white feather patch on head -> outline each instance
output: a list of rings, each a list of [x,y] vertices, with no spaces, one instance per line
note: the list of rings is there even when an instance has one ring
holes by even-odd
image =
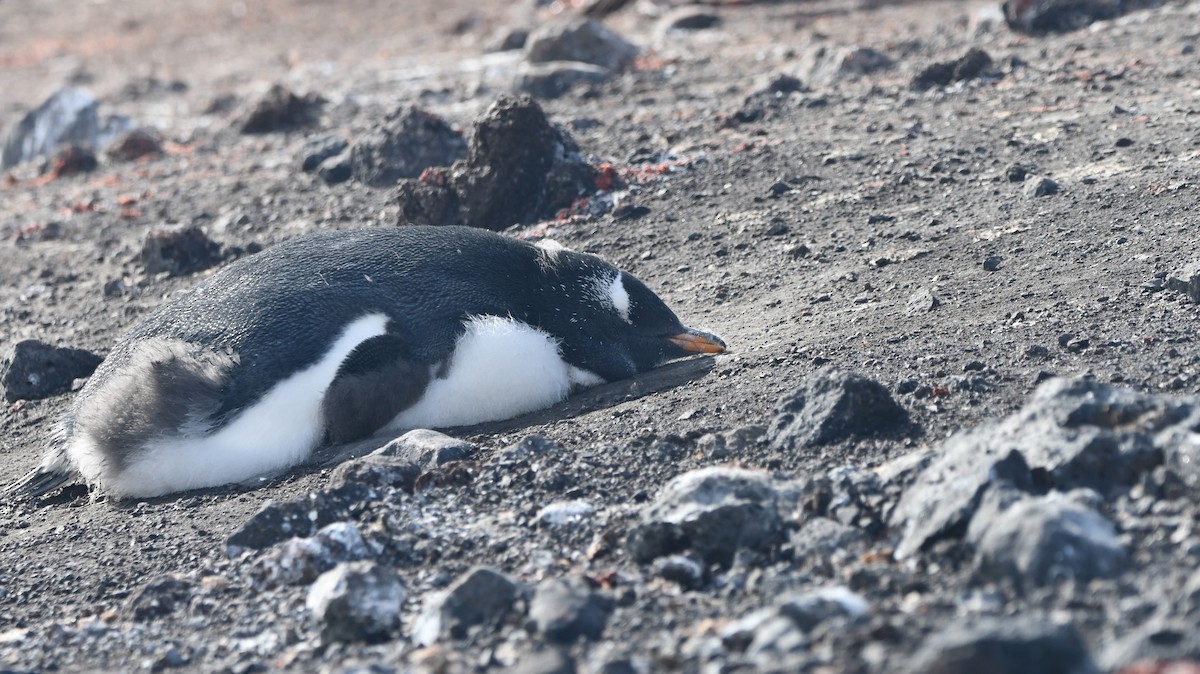
[[[569,250],[569,249],[554,239],[545,238],[538,240],[535,244],[535,246],[549,253],[556,253]]]
[[[623,320],[627,323],[632,323],[631,316],[631,299],[629,294],[623,283],[623,274],[619,271],[607,289],[608,297],[614,308]]]

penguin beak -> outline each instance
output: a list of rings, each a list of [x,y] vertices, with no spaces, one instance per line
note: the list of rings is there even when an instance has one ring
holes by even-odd
[[[726,345],[722,339],[713,334],[688,328],[685,332],[667,337],[667,340],[689,353],[715,354],[726,352]]]

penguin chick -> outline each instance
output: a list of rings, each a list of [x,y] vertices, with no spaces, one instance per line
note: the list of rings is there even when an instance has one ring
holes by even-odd
[[[80,392],[56,442],[39,466],[8,491],[27,498],[43,494],[76,476],[113,497],[147,497],[238,482],[295,466],[320,446],[355,441],[382,431],[465,425],[508,418],[559,402],[575,388],[627,378],[680,356],[720,353],[726,349],[719,337],[685,327],[661,299],[638,280],[593,255],[574,252],[553,243],[535,245],[482,230],[456,227],[402,227],[338,231],[298,238],[236,262],[152,312],[121,339]]]

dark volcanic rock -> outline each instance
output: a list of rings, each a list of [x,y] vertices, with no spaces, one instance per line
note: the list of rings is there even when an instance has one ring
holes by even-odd
[[[148,274],[166,272],[173,276],[185,275],[211,267],[221,261],[220,245],[209,238],[200,227],[192,226],[164,226],[152,229],[145,237],[140,254],[140,260]]]
[[[257,134],[290,130],[315,124],[317,120],[319,108],[323,101],[320,97],[313,95],[300,96],[283,85],[275,84],[266,92],[251,103],[243,113],[237,125],[240,131],[245,134]]]
[[[1032,34],[1042,34],[1050,32],[1065,32],[1080,29],[1098,20],[1109,19],[1121,15],[1123,0],[1006,0],[1002,6],[1006,23],[1015,31]],[[1136,3],[1125,2],[1130,6]]]
[[[1128,667],[1140,661],[1164,662],[1174,660],[1185,660],[1200,661],[1200,633],[1194,623],[1155,620],[1150,624],[1142,627],[1108,644],[1100,654],[1100,663],[1106,671],[1116,671],[1124,667]],[[1167,669],[1161,674],[1170,674],[1173,670]],[[1185,674],[1187,670],[1183,670],[1180,674]]]
[[[517,223],[526,223],[553,217],[557,211],[570,205],[575,199],[596,189],[597,170],[584,160],[573,140],[563,131],[550,124],[540,106],[529,98],[500,97],[476,123],[467,158],[444,170],[428,172],[417,181],[401,181],[397,193],[401,211],[400,224],[455,224],[501,230]]]
[[[141,586],[130,595],[123,606],[122,613],[125,618],[135,621],[144,621],[169,615],[186,607],[189,603],[196,589],[193,583],[177,575],[162,575]]]
[[[579,85],[600,83],[609,79],[613,72],[602,67],[580,62],[550,62],[541,64],[527,64],[518,71],[514,84],[516,89],[542,99],[549,99],[561,96]]]
[[[373,452],[370,456],[385,457],[394,457],[414,464],[426,470],[454,461],[470,460],[479,450],[479,446],[430,429],[415,429],[391,441]]]
[[[818,517],[807,521],[791,536],[790,541],[794,557],[798,560],[813,557],[820,559],[827,559],[835,556],[850,546],[867,538],[866,534],[861,530],[824,517]]]
[[[531,63],[542,63],[560,61],[571,61],[587,63],[615,71],[623,69],[632,63],[640,51],[638,47],[593,19],[577,18],[566,22],[546,24],[530,35],[527,41],[525,59]]]
[[[914,674],[960,674],[964,672],[977,672],[991,674],[1094,674],[1098,671],[1075,627],[1020,617],[989,619],[970,624],[953,623],[927,638],[905,671]]]
[[[0,362],[0,383],[3,387],[6,402],[40,399],[71,391],[73,380],[90,376],[102,361],[102,357],[82,349],[56,347],[37,340],[23,340],[16,343]]]
[[[376,187],[392,186],[401,178],[414,178],[430,167],[448,166],[465,155],[467,146],[461,134],[441,118],[415,106],[409,106],[391,114],[381,126],[355,143],[350,151],[350,163],[353,176],[362,183]]]
[[[504,574],[489,568],[476,568],[462,576],[440,596],[429,600],[420,618],[413,628],[413,638],[416,642],[427,646],[445,639],[461,639],[466,637],[469,630],[477,626],[489,630],[497,629],[506,621],[517,601],[527,595],[527,588]]]
[[[507,668],[503,671],[510,674],[574,674],[578,671],[575,662],[570,655],[556,648],[546,648],[523,654],[512,667]]]
[[[337,486],[360,484],[381,491],[389,488],[402,490],[411,493],[414,489],[416,481],[423,471],[420,466],[406,458],[400,457],[371,455],[341,464],[334,472],[331,483]]]
[[[776,507],[777,493],[766,473],[736,468],[712,467],[684,473],[668,483],[656,501],[643,511],[642,522],[628,534],[629,553],[639,562],[646,563],[656,558],[689,549],[708,562],[728,567],[738,549],[765,550],[781,541],[783,523]]]
[[[98,160],[91,146],[77,143],[70,143],[60,147],[48,161],[43,164],[41,173],[56,178],[61,178],[93,171],[98,167]]]
[[[319,577],[308,592],[306,603],[320,626],[322,638],[328,641],[373,641],[387,639],[399,629],[401,610],[406,594],[403,584],[394,571],[369,561],[342,563]]]
[[[162,141],[157,131],[147,128],[134,128],[117,137],[108,148],[106,152],[108,157],[120,161],[134,161],[147,157],[155,157],[163,154],[163,148]]]
[[[1111,523],[1096,511],[1057,496],[1044,498],[1022,499],[1002,510],[982,508],[971,523],[970,532],[978,550],[977,565],[982,573],[992,578],[1009,578],[1022,587],[1044,586],[1070,581],[1082,583],[1095,578],[1114,577],[1126,567],[1127,555]]]
[[[256,560],[251,570],[251,575],[269,587],[311,583],[322,573],[342,562],[357,561],[366,558],[369,552],[357,526],[351,522],[336,522],[323,528],[311,537],[291,539],[273,547]]]
[[[306,140],[301,147],[297,155],[297,160],[303,172],[314,172],[326,160],[342,153],[348,146],[348,142],[345,138],[335,135],[320,135]]]
[[[978,48],[971,48],[965,55],[956,60],[932,64],[919,73],[912,81],[911,85],[914,89],[923,90],[938,86],[945,86],[952,83],[977,78],[985,74],[992,66],[993,61],[989,54]]]
[[[879,383],[829,365],[809,375],[799,387],[782,397],[775,405],[773,418],[769,427],[769,439],[776,448],[789,452],[839,441],[851,436],[866,436],[894,432],[906,427],[909,415],[891,397],[886,388]]]
[[[1026,181],[1023,190],[1025,196],[1032,198],[1048,196],[1058,193],[1061,188],[1060,184],[1056,181],[1047,177],[1039,177]]]
[[[295,537],[307,537],[331,523],[351,519],[353,514],[374,497],[375,491],[363,484],[351,483],[333,489],[312,493],[305,498],[284,503],[269,501],[248,521],[226,539],[226,552],[230,558],[236,557],[249,549],[263,549]]]
[[[530,605],[529,616],[538,632],[553,641],[569,644],[582,637],[591,640],[599,639],[615,604],[611,597],[597,590],[585,579],[576,575],[560,579],[545,580],[537,586]]]
[[[935,451],[938,457],[904,494],[892,517],[891,525],[904,527],[904,534],[895,554],[903,559],[935,539],[962,536],[987,489],[1000,482],[1030,492],[1035,486],[1065,491],[1079,486],[1094,489],[1103,494],[1115,487],[1132,484],[1140,475],[1165,461],[1178,466],[1186,480],[1200,478],[1190,466],[1195,450],[1186,435],[1200,422],[1200,406],[1195,399],[1152,396],[1083,379],[1053,379],[1040,386],[1022,409],[1001,421],[950,437]]]
[[[1169,274],[1165,283],[1166,289],[1186,294],[1194,302],[1200,303],[1200,262],[1193,262],[1178,270]]]

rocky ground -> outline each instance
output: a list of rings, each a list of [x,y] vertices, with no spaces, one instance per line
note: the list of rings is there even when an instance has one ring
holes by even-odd
[[[35,465],[82,377],[137,318],[230,260],[308,231],[425,222],[483,225],[599,253],[654,287],[686,321],[724,336],[729,354],[676,365],[511,423],[380,440],[279,479],[143,502],[110,502],[74,485],[32,503],[0,503],[0,671],[511,671],[1200,672],[1199,391],[1195,209],[1200,5],[1178,1],[1142,10],[1111,2],[1015,2],[1017,33],[990,3],[748,2],[677,9],[633,2],[585,26],[578,3],[372,2],[149,3],[69,0],[6,6],[0,34],[0,122],[20,138],[20,120],[65,86],[85,118],[74,130],[89,144],[6,165],[0,193],[0,339],[5,345],[0,481],[10,482]],[[1034,22],[1049,5],[1090,21]]]

